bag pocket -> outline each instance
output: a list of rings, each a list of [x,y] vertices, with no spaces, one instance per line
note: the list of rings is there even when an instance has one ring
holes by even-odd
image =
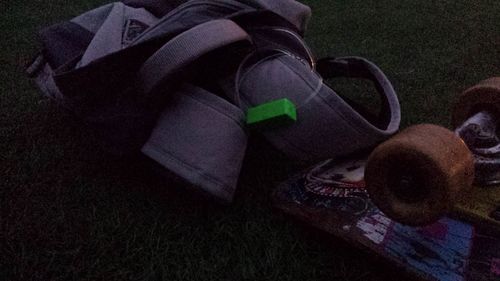
[[[191,85],[184,85],[173,97],[163,111],[149,139],[143,147],[141,152],[159,163],[167,169],[181,177],[191,184],[226,202],[231,202],[235,192],[247,144],[247,133],[244,128],[244,113],[238,108],[227,101],[201,88]]]

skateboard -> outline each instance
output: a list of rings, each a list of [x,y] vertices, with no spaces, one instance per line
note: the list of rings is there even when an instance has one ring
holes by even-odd
[[[388,260],[392,263],[422,279],[443,281],[460,280],[500,280],[500,153],[498,144],[500,101],[500,78],[491,78],[463,92],[453,110],[452,124],[456,129],[455,133],[439,126],[426,124],[409,127],[377,147],[368,155],[358,155],[321,162],[281,183],[273,192],[273,201],[276,207],[291,216]]]

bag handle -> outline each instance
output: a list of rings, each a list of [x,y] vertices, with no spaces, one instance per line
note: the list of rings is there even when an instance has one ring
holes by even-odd
[[[372,80],[381,98],[382,104],[381,113],[379,117],[382,124],[387,124],[387,131],[395,131],[398,129],[401,119],[400,104],[394,89],[390,81],[380,68],[370,61],[361,57],[349,56],[351,57],[328,58],[324,58],[317,61],[316,70],[325,79],[337,77],[360,78]]]
[[[153,92],[160,86],[172,78],[205,54],[237,42],[246,42],[251,43],[250,36],[239,26],[235,22],[225,19],[212,20],[196,26],[176,36],[165,44],[148,59],[144,63],[139,70],[137,76],[137,87],[142,93],[147,95]]]

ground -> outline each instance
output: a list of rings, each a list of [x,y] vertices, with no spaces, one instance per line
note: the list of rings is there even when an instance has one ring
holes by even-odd
[[[23,67],[36,50],[35,32],[42,27],[70,18],[105,2],[101,0],[50,1],[32,0],[4,0],[0,5],[0,156],[0,280],[309,280],[400,280],[406,278],[390,266],[341,242],[310,231],[273,209],[269,197],[270,190],[296,168],[261,141],[255,138],[244,166],[237,196],[234,205],[223,207],[200,198],[184,190],[182,185],[159,177],[151,170],[146,159],[124,159],[110,156],[97,147],[96,142],[72,117],[38,95],[36,88],[23,74]],[[412,123],[427,122],[449,126],[449,107],[457,95],[467,87],[487,77],[500,75],[500,5],[493,0],[450,0],[436,1],[414,0],[358,0],[344,1],[305,0],[312,8],[313,16],[306,37],[318,57],[329,56],[356,55],[367,57],[379,65],[393,82],[401,100],[404,127]],[[370,103],[373,99],[364,95],[363,99]]]

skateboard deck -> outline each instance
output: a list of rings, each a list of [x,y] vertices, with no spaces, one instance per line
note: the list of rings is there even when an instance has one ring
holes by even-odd
[[[288,214],[304,222],[338,237],[360,248],[373,252],[405,270],[425,280],[454,281],[483,281],[500,280],[500,223],[489,216],[491,211],[500,205],[500,188],[476,188],[471,200],[458,207],[456,211],[432,224],[421,227],[410,227],[391,220],[372,203],[364,187],[363,172],[364,160],[349,160],[337,165],[334,169],[328,168],[332,163],[325,162],[295,176],[279,185],[273,193],[273,200],[276,207]]]

